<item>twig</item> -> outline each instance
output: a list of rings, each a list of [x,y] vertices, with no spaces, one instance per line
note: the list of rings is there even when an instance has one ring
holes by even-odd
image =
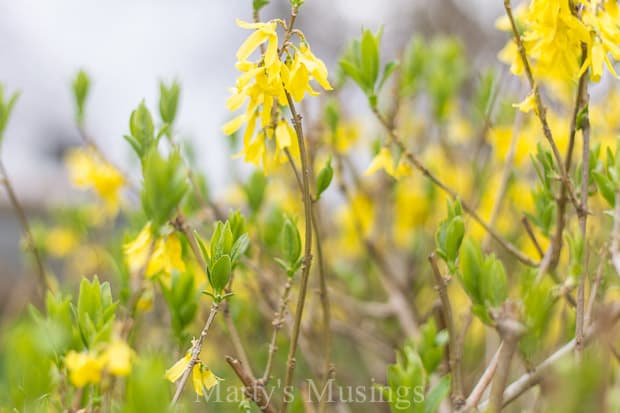
[[[457,343],[458,337],[453,317],[452,308],[447,290],[447,281],[442,275],[439,269],[436,254],[432,252],[428,258],[434,274],[438,292],[442,305],[442,313],[449,337],[448,349],[450,370],[452,375],[452,388],[451,397],[453,406],[458,410],[464,403],[462,374],[460,359],[457,357],[458,353]]]
[[[504,390],[502,399],[503,399],[502,405],[505,406],[516,399],[536,384],[537,384],[543,372],[565,356],[574,350],[576,343],[575,338],[567,343],[537,366],[526,373],[512,383]],[[599,322],[586,328],[585,343],[587,345],[600,329],[605,327],[603,322]],[[620,304],[615,303],[604,320],[609,323],[616,323],[620,315]],[[479,404],[479,411],[485,411],[489,406],[489,399]]]
[[[577,292],[576,333],[576,351],[579,356],[582,351],[584,343],[584,327],[585,305],[585,283],[588,271],[588,256],[589,252],[587,235],[588,200],[590,161],[590,123],[587,111],[581,120],[581,125],[583,144],[582,154],[581,187],[580,199],[581,207],[578,211],[579,226],[583,245],[582,260],[581,265],[582,269]],[[587,83],[581,96],[583,99],[580,103],[580,107],[584,108],[588,101]],[[587,49],[585,45],[582,45],[584,58],[587,56]],[[589,71],[587,69],[583,76],[587,76]]]
[[[494,376],[497,369],[500,353],[503,347],[503,342],[501,342],[496,352],[490,361],[486,369],[466,400],[465,406],[459,412],[466,412],[476,407]]]
[[[292,285],[291,278],[288,278],[281,296],[280,302],[280,306],[276,314],[272,323],[273,329],[266,366],[262,378],[259,379],[259,384],[264,385],[268,382],[270,377],[275,353],[277,350],[276,342],[278,333],[282,326],[284,321],[291,288]]]
[[[503,402],[503,396],[509,375],[511,362],[520,337],[525,333],[525,327],[515,319],[511,318],[506,318],[498,320],[498,329],[503,340],[503,345],[500,350],[495,377],[491,391],[490,400],[490,412],[497,413],[501,411]]]
[[[171,402],[171,405],[175,405],[178,400],[191,373],[198,360],[204,342],[207,336],[210,327],[217,313],[219,307],[218,303],[213,303],[207,320],[198,339],[194,343],[192,348],[190,361],[177,385],[175,393]]]
[[[600,261],[597,270],[595,278],[591,288],[589,301],[585,313],[584,320],[584,324],[586,328],[590,325],[592,313],[597,296],[599,287],[602,280],[606,262],[607,254],[603,251],[600,255]]]
[[[261,411],[267,413],[276,413],[276,409],[270,404],[270,398],[263,386],[257,386],[253,378],[245,369],[239,360],[229,356],[226,356],[226,360],[235,372],[245,387],[245,395],[256,404]]]
[[[248,372],[250,376],[254,377],[247,353],[241,341],[238,331],[230,313],[229,302],[225,301],[223,304],[222,314],[230,336],[231,342],[235,351],[236,357],[241,360],[242,363],[247,366]]]
[[[477,222],[503,247],[520,261],[526,265],[537,268],[538,264],[524,254],[512,244],[504,239],[488,224],[480,217],[473,207],[472,207],[462,199],[458,195],[453,189],[449,187],[422,164],[422,163],[405,145],[397,132],[389,128],[389,125],[376,108],[373,108],[373,112],[387,131],[392,142],[398,146],[398,147],[411,164],[436,185],[454,199],[459,199],[464,210]]]
[[[34,240],[28,219],[24,209],[19,201],[9,178],[2,160],[0,158],[0,172],[3,178],[0,182],[2,182],[6,190],[10,202],[19,220],[26,239],[27,245],[34,257],[41,289],[39,289],[42,297],[46,296],[44,291],[52,289],[45,270],[42,256]]]
[[[521,221],[524,226],[529,237],[536,249],[541,259],[545,258],[544,257],[544,253],[533,231],[533,229],[526,215],[523,215]]]
[[[310,192],[310,170],[301,121],[301,117],[297,112],[292,98],[289,92],[285,90],[285,92],[298,142],[300,152],[302,176],[303,188],[303,198],[305,218],[305,236],[304,255],[302,263],[301,280],[294,323],[288,356],[284,390],[288,391],[292,383],[295,366],[296,363],[295,358],[299,337],[301,322],[306,298],[307,288],[312,257],[312,198]],[[286,412],[289,401],[286,397],[283,400],[281,412]],[[296,13],[294,12],[291,18],[291,23],[288,28],[291,29]]]

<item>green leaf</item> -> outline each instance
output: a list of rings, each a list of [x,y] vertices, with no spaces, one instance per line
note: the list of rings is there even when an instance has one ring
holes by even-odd
[[[3,140],[5,130],[13,108],[17,101],[20,95],[19,92],[15,92],[9,99],[6,103],[4,97],[4,88],[2,84],[0,84],[0,146]]]
[[[377,81],[379,72],[379,48],[377,39],[370,30],[363,30],[360,46],[361,46],[361,71],[366,84],[368,85],[370,89],[374,91],[374,87]]]
[[[583,129],[586,125],[586,124],[589,120],[589,105],[587,104],[582,108],[581,108],[577,116],[576,120],[576,124],[577,130],[583,130]]]
[[[248,234],[242,234],[235,242],[231,250],[231,260],[234,266],[237,262],[240,257],[246,252],[249,246],[250,240]]]
[[[253,2],[252,3],[254,12],[258,12],[263,8],[268,5],[270,1],[268,0],[253,0]]]
[[[252,174],[244,187],[244,191],[246,195],[249,207],[250,207],[251,211],[255,213],[259,211],[263,203],[267,181],[264,174],[261,171],[257,170],[252,173]]]
[[[75,77],[73,81],[72,86],[74,97],[76,105],[76,120],[78,125],[82,125],[84,120],[84,110],[85,102],[88,96],[90,88],[91,81],[88,75],[84,70],[80,70]]]
[[[329,156],[328,160],[319,173],[316,182],[316,199],[318,200],[322,194],[329,186],[332,180],[333,176],[333,169],[331,163],[332,158]]]
[[[221,294],[228,282],[230,278],[231,270],[231,260],[229,255],[223,255],[212,265],[211,271],[210,282],[212,287],[215,292]]]
[[[378,91],[381,91],[385,83],[393,73],[399,66],[399,62],[396,60],[392,60],[385,65],[381,79],[378,86]]]
[[[165,124],[172,125],[174,122],[176,117],[180,92],[180,84],[174,80],[169,86],[162,82],[160,84],[160,90],[159,109],[161,118]]]
[[[464,243],[460,261],[461,267],[461,281],[466,292],[474,304],[484,305],[482,299],[480,292],[480,284],[482,280],[482,275],[483,257],[479,246],[475,244],[472,240],[466,239]]]
[[[438,409],[442,401],[449,395],[451,384],[451,377],[448,375],[446,375],[429,391],[425,398],[424,403],[424,413],[435,413]]]
[[[615,195],[616,189],[611,180],[606,176],[597,171],[592,171],[592,177],[596,184],[598,189],[603,197],[612,208],[616,207],[615,206]]]
[[[482,280],[480,284],[480,293],[484,304],[494,308],[498,307],[506,300],[508,288],[506,273],[502,262],[493,255],[486,257],[483,267]]]
[[[137,144],[134,148],[141,160],[143,159],[150,149],[155,143],[155,139],[154,135],[155,131],[152,117],[150,112],[146,106],[143,100],[138,107],[132,113],[130,117],[130,133],[134,140]]]
[[[283,253],[282,259],[287,265],[289,276],[294,275],[290,272],[297,269],[301,254],[301,238],[296,224],[288,216],[285,220],[280,237],[280,247]]]

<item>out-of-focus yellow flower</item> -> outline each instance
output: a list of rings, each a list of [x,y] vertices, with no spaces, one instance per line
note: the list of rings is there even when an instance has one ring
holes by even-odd
[[[149,259],[144,275],[150,278],[162,272],[167,278],[173,270],[184,272],[186,267],[182,257],[182,248],[181,243],[177,235],[173,233],[155,240],[152,231],[151,224],[147,223],[135,239],[124,246],[125,257],[131,273],[137,275],[143,269]],[[154,247],[151,256],[149,257],[150,251],[154,242]]]
[[[600,81],[603,71],[605,65],[615,78],[619,77],[610,58],[610,54],[616,61],[620,59],[620,20],[618,14],[618,5],[616,1],[610,1],[592,0],[581,2],[584,7],[583,14],[583,20],[590,30],[592,37],[591,47],[586,64],[591,65],[591,79],[596,82]]]
[[[425,229],[424,225],[427,221],[429,214],[429,209],[431,200],[426,190],[427,187],[424,182],[421,182],[418,176],[400,180],[395,188],[394,211],[394,220],[393,225],[395,242],[402,247],[406,247],[410,245],[414,232],[418,229]]]
[[[111,374],[117,376],[126,376],[131,372],[132,362],[135,356],[134,352],[125,341],[119,339],[115,339],[106,346],[100,358],[105,366],[105,370]]]
[[[391,151],[384,146],[374,158],[365,173],[365,175],[370,175],[383,168],[388,174],[396,179],[411,175],[412,173],[412,168],[402,157],[397,162],[393,159]]]
[[[358,193],[352,196],[350,204],[343,205],[337,213],[337,221],[340,226],[338,232],[341,235],[337,242],[337,248],[339,253],[351,256],[360,253],[362,249],[364,240],[372,232],[375,213],[375,209],[373,204],[370,199],[362,194]]]
[[[91,352],[77,352],[72,350],[65,356],[64,361],[65,365],[69,371],[69,378],[72,384],[78,387],[83,387],[88,384],[96,384],[100,382],[104,363],[101,359]]]
[[[92,189],[104,202],[107,214],[114,215],[117,213],[119,207],[121,195],[121,191],[125,182],[123,176],[118,170],[108,163],[103,160],[94,150],[90,149],[79,148],[70,150],[65,159],[65,163],[68,169],[72,183],[77,187],[83,189]]]
[[[79,241],[77,234],[73,231],[69,229],[61,227],[53,227],[47,234],[45,241],[46,250],[53,256],[60,258],[67,256],[71,251],[75,249]]]
[[[192,381],[195,392],[201,397],[204,393],[204,389],[211,390],[221,379],[218,377],[199,360],[195,364],[192,369]],[[165,373],[165,378],[173,383],[180,379],[189,366],[191,359],[191,354],[189,351],[170,368]]]
[[[359,139],[360,134],[358,125],[353,122],[340,122],[333,133],[330,131],[327,136],[326,141],[331,142],[334,150],[339,153],[343,154],[349,151],[349,150]]]
[[[531,92],[523,101],[517,104],[513,104],[513,107],[517,108],[522,112],[527,113],[533,110],[537,112],[537,109],[536,96],[534,92]]]

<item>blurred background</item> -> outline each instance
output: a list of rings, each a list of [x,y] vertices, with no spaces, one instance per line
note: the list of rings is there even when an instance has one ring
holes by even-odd
[[[129,114],[143,98],[153,110],[158,94],[158,81],[178,79],[182,86],[180,114],[177,123],[181,134],[194,143],[197,155],[215,194],[227,184],[226,157],[226,141],[219,128],[228,116],[224,103],[237,74],[234,68],[236,49],[248,33],[235,25],[235,18],[251,21],[251,1],[141,0],[109,0],[105,2],[81,0],[5,0],[0,2],[0,79],[6,86],[8,94],[19,89],[21,96],[8,126],[1,156],[29,216],[41,216],[46,208],[75,200],[80,194],[70,189],[62,163],[66,149],[81,142],[74,121],[74,109],[70,86],[71,79],[79,69],[85,69],[93,80],[87,111],[86,124],[89,132],[111,160],[124,166],[134,162],[123,136],[128,130]],[[375,30],[384,25],[382,48],[387,57],[396,56],[415,32],[425,35],[446,34],[458,36],[463,41],[474,68],[491,66],[506,37],[494,29],[493,21],[502,12],[502,2],[485,0],[439,0],[431,2],[420,0],[307,0],[297,21],[317,53],[333,71],[345,44],[365,27]],[[10,297],[20,297],[19,286],[29,270],[20,251],[21,230],[4,192],[0,192],[0,307],[12,306]],[[262,18],[288,16],[288,0],[273,0]],[[362,112],[367,110],[361,98],[358,106]]]

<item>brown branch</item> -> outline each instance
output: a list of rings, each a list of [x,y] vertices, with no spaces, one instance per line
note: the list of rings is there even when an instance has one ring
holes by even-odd
[[[245,387],[245,395],[256,404],[261,411],[267,413],[276,413],[276,409],[270,404],[270,398],[263,386],[257,386],[254,379],[246,370],[243,365],[239,360],[229,356],[226,356],[226,360],[232,368]]]
[[[503,340],[503,345],[500,350],[495,377],[491,390],[490,401],[490,412],[497,413],[502,410],[504,390],[506,386],[510,371],[510,367],[514,353],[517,347],[518,341],[525,331],[525,327],[519,322],[512,318],[507,318],[498,320],[498,329]]]
[[[265,370],[261,379],[259,379],[259,384],[264,385],[268,382],[271,374],[274,356],[277,350],[276,342],[278,333],[282,326],[283,325],[291,288],[292,285],[291,278],[288,278],[283,291],[280,301],[280,305],[279,309],[275,315],[273,322],[272,321],[273,329],[272,336],[269,348],[269,352]]]
[[[544,253],[533,231],[533,229],[527,217],[528,216],[523,215],[521,221],[524,226],[529,237],[536,249],[541,259],[544,258]]]
[[[476,408],[485,391],[491,382],[497,369],[500,353],[503,347],[503,341],[499,346],[496,352],[490,361],[486,369],[473,389],[467,399],[464,407],[459,412],[465,412]]]
[[[457,333],[453,317],[452,308],[447,290],[448,281],[442,275],[438,266],[438,261],[434,252],[428,258],[432,268],[435,278],[436,286],[442,305],[442,313],[449,337],[448,350],[450,370],[452,374],[452,387],[451,398],[453,406],[458,410],[464,403],[462,372],[457,341],[458,341]]]
[[[0,158],[0,172],[2,175],[2,182],[6,190],[10,202],[17,216],[22,228],[28,248],[34,257],[36,267],[40,285],[39,291],[42,297],[44,297],[46,291],[51,289],[51,285],[46,273],[45,267],[43,262],[43,258],[35,242],[27,216],[15,192],[4,165]]]

